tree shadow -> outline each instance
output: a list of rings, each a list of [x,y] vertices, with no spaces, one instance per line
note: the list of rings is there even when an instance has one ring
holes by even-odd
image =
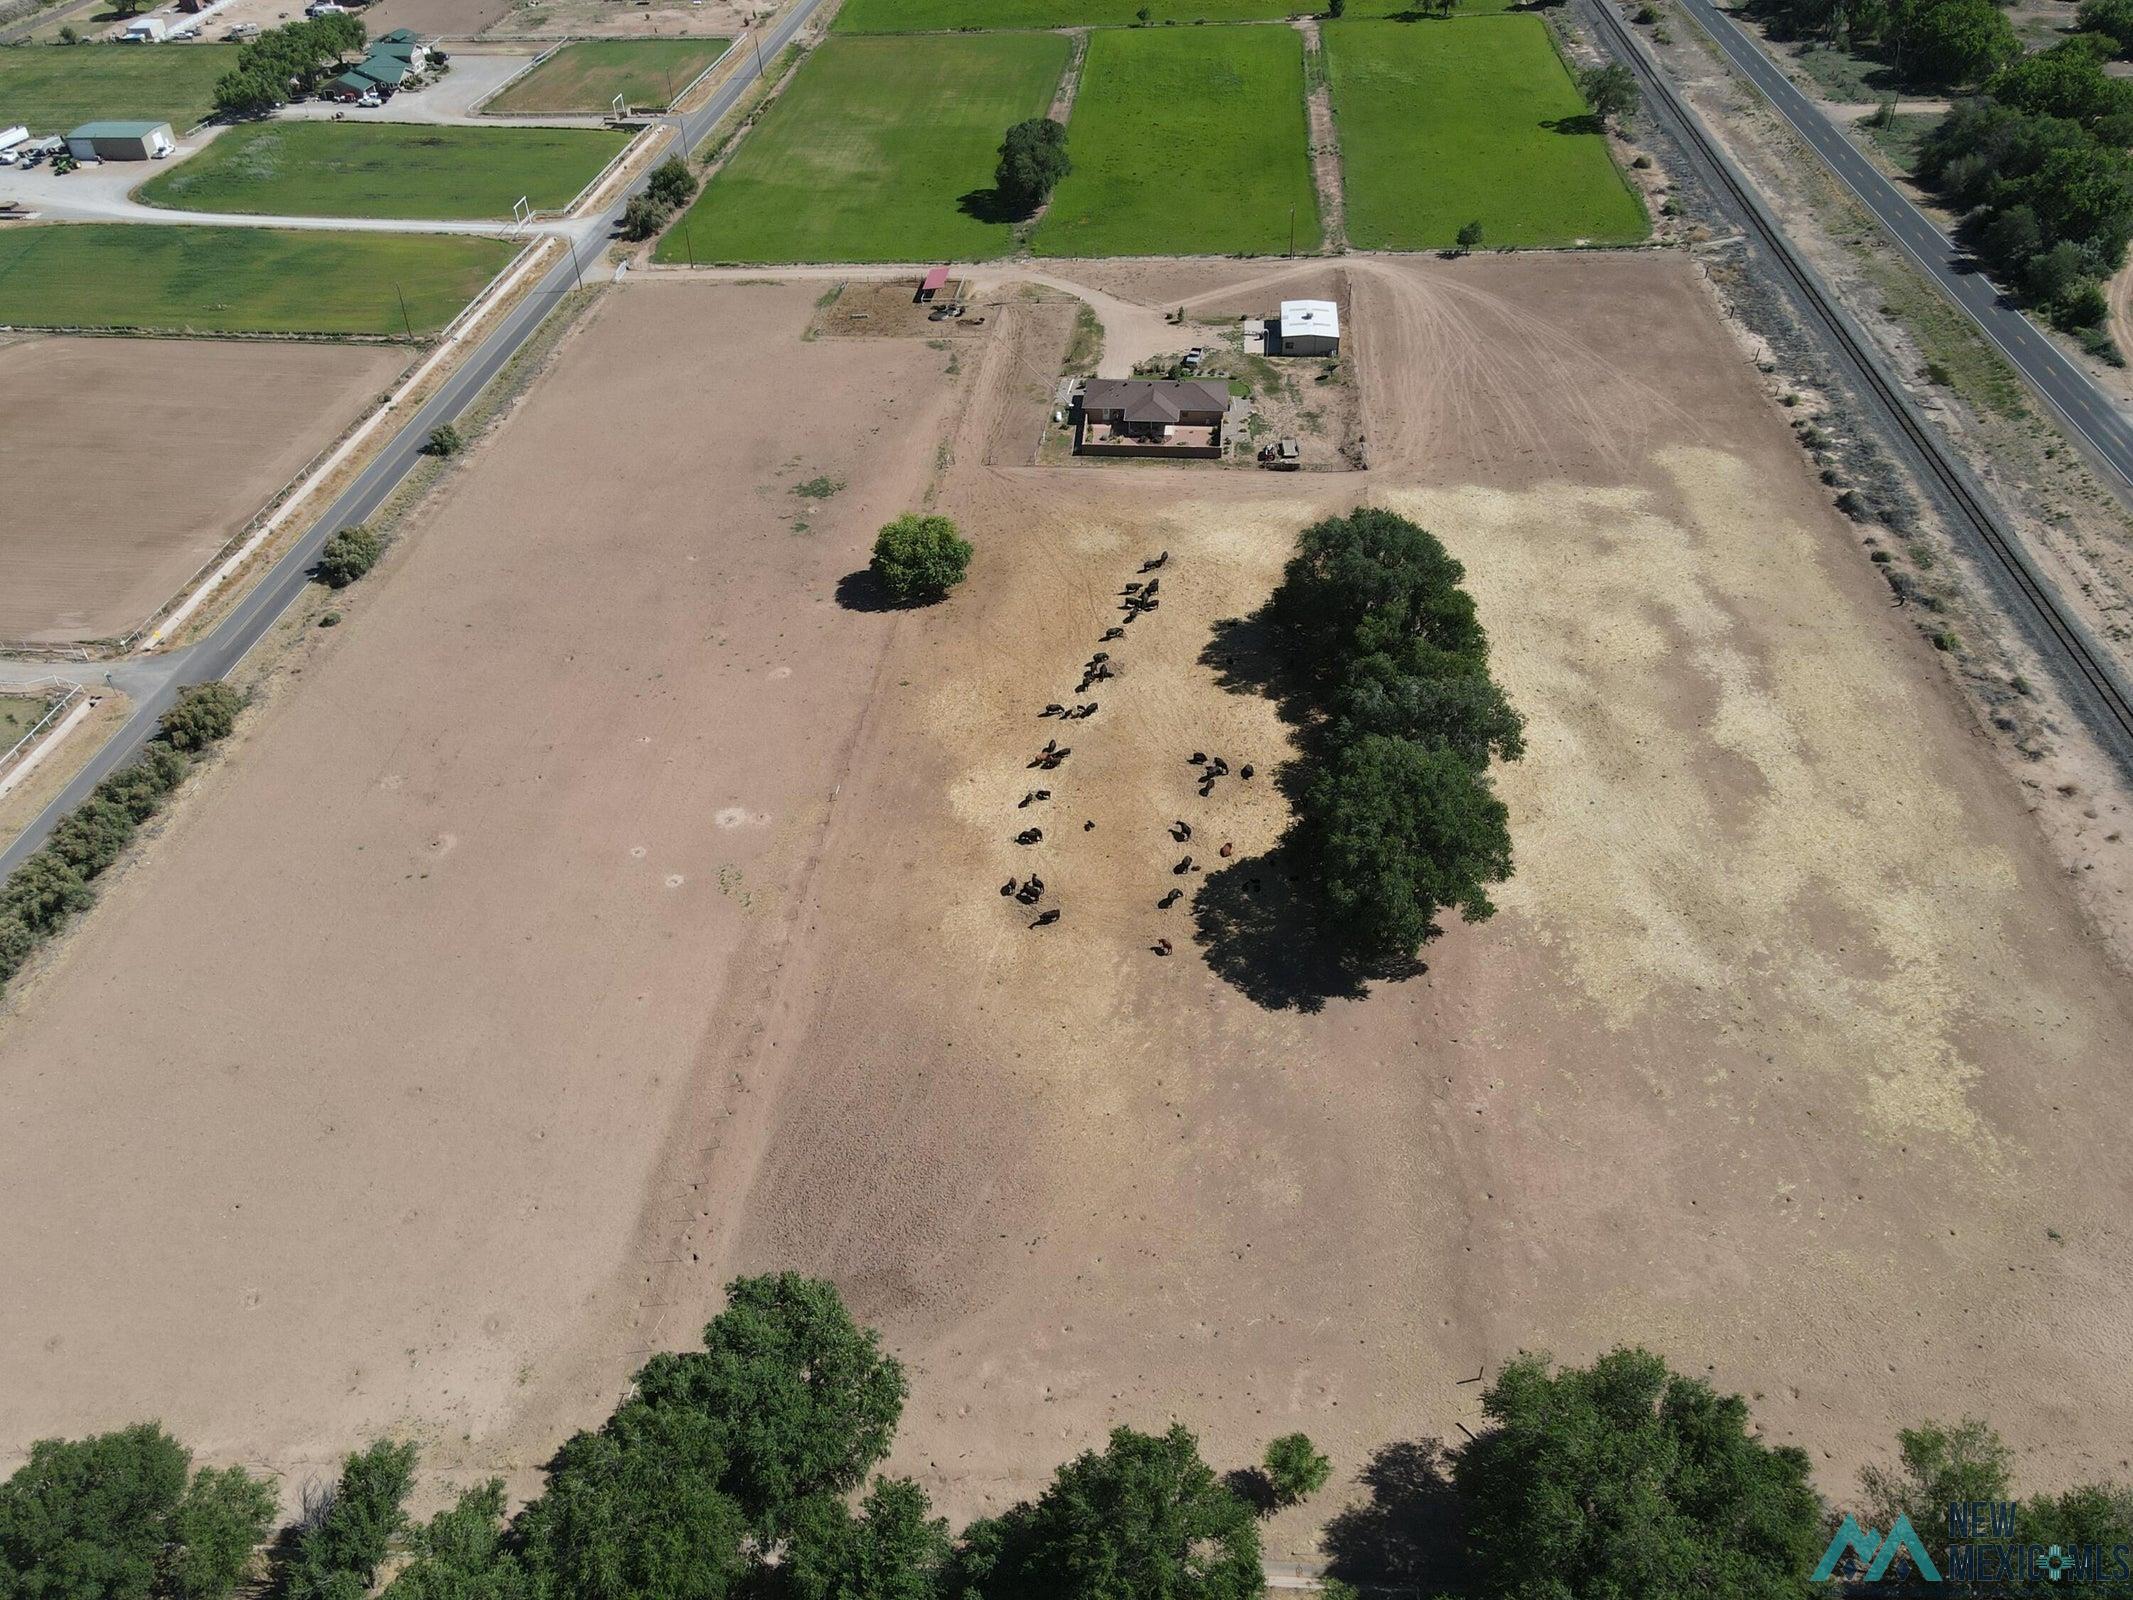
[[[962,213],[984,223],[1011,224],[1027,220],[1032,213],[1029,209],[1014,205],[997,187],[971,190],[958,197],[957,206]]]
[[[1470,1591],[1474,1581],[1464,1554],[1465,1512],[1450,1479],[1451,1456],[1436,1438],[1385,1445],[1372,1456],[1359,1478],[1371,1495],[1365,1504],[1344,1509],[1328,1523],[1321,1536],[1330,1575],[1357,1585],[1390,1585],[1419,1593]]]
[[[1257,1466],[1233,1469],[1223,1475],[1223,1483],[1259,1517],[1269,1516],[1279,1506],[1272,1481],[1264,1469]]]
[[[901,602],[889,594],[870,567],[864,567],[846,575],[838,581],[835,592],[836,603],[845,610],[856,612],[883,612],[907,609],[918,602]]]
[[[1200,653],[1199,664],[1215,673],[1217,686],[1229,693],[1259,695],[1274,698],[1278,715],[1291,724],[1301,721],[1307,705],[1300,677],[1289,669],[1276,631],[1263,607],[1249,616],[1218,619],[1213,625],[1209,640]]]
[[[1291,846],[1285,843],[1261,856],[1235,861],[1206,876],[1193,901],[1194,936],[1212,972],[1262,1009],[1319,1013],[1330,999],[1357,999],[1366,992],[1364,976],[1340,957],[1338,943],[1326,935],[1323,911]]]
[[[1545,129],[1564,135],[1594,135],[1604,132],[1604,124],[1596,114],[1585,113],[1579,115],[1555,119],[1544,119],[1539,125]]]

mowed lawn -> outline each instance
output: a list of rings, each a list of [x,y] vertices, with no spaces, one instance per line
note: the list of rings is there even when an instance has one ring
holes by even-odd
[[[606,114],[619,93],[632,110],[666,110],[669,103],[669,85],[676,96],[726,52],[729,41],[715,38],[586,41],[570,44],[513,81],[481,108],[486,115],[532,115]]]
[[[168,121],[180,134],[204,119],[212,109],[214,83],[235,64],[235,46],[199,44],[129,45],[110,44],[58,45],[32,44],[0,49],[0,125],[20,123],[38,135],[63,134],[85,121],[103,119]]]
[[[992,213],[993,169],[1007,127],[1046,112],[1069,57],[1067,38],[1042,32],[993,35],[831,39],[813,53],[790,86],[657,248],[658,261],[735,262],[980,260],[999,256],[1012,244],[1012,225]]]
[[[184,210],[253,214],[454,220],[510,217],[516,199],[525,195],[536,210],[562,209],[625,146],[628,135],[606,129],[498,128],[362,122],[289,121],[246,124],[229,129],[200,152],[143,185],[138,198],[150,204]]]
[[[1295,248],[1308,252],[1320,244],[1321,230],[1309,159],[1302,37],[1288,26],[1105,30],[1092,34],[1067,133],[1072,171],[1059,185],[1032,242],[1036,253],[1053,256],[1273,253],[1289,248],[1293,207]]]
[[[1152,25],[1279,20],[1301,12],[1322,13],[1324,0],[848,0],[834,22],[835,30],[852,33],[887,33],[987,29],[1134,26],[1143,3],[1150,10]],[[1345,14],[1354,17],[1384,17],[1408,12],[1417,0],[1351,0]],[[1507,10],[1520,0],[1458,0],[1458,14],[1491,14]]]
[[[175,332],[389,334],[433,332],[448,323],[516,253],[517,244],[485,237],[148,224],[68,224],[0,229],[0,304],[9,323],[45,327],[123,327]]]
[[[1439,23],[1342,20],[1323,29],[1343,156],[1347,237],[1359,248],[1428,249],[1452,246],[1462,225],[1478,220],[1487,246],[1558,246],[1576,243],[1631,243],[1648,236],[1649,218],[1617,168],[1539,17],[1502,16]]]

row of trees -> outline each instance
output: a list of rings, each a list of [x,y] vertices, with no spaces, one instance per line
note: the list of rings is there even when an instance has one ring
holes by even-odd
[[[2122,263],[2133,228],[2133,83],[2106,75],[2102,64],[2114,48],[2099,35],[2080,35],[2017,62],[1992,78],[1985,95],[1959,101],[1921,145],[1918,175],[1965,215],[1964,238],[2002,279],[2070,331],[2090,330],[2091,340],[2108,347],[2100,328],[2107,310],[2100,283]]]
[[[187,687],[161,719],[159,734],[133,762],[101,780],[88,799],[61,820],[43,847],[25,859],[0,886],[0,985],[23,966],[38,946],[94,900],[93,881],[117,859],[140,825],[154,815],[187,773],[190,756],[227,736],[244,701],[235,689],[218,682]]]
[[[1880,56],[1900,78],[1923,87],[1950,89],[1980,84],[2021,55],[2021,47],[2009,18],[1992,0],[1755,0],[1753,9],[1779,36],[1824,39],[1839,46]]]
[[[606,1424],[573,1437],[548,1464],[543,1492],[508,1519],[501,1483],[485,1483],[420,1525],[405,1513],[417,1461],[413,1445],[381,1443],[349,1457],[331,1494],[310,1500],[268,1577],[284,1600],[363,1600],[385,1576],[384,1600],[1255,1600],[1265,1586],[1256,1514],[1319,1490],[1331,1467],[1302,1434],[1274,1441],[1261,1468],[1219,1476],[1182,1424],[1155,1435],[1125,1428],[1063,1465],[1041,1494],[952,1534],[915,1481],[879,1475],[906,1396],[903,1372],[823,1282],[789,1274],[737,1280],[698,1350],[654,1357]],[[1490,1600],[1804,1600],[1829,1592],[1810,1577],[1838,1519],[1813,1488],[1804,1451],[1761,1441],[1741,1397],[1721,1395],[1642,1350],[1620,1349],[1579,1370],[1525,1354],[1507,1364],[1483,1396],[1487,1427],[1458,1450],[1390,1446],[1361,1473],[1376,1501],[1336,1516],[1326,1535],[1336,1570],[1328,1596],[1353,1596],[1345,1579],[1386,1579],[1417,1595],[1442,1585]],[[277,1499],[271,1485],[238,1469],[194,1470],[185,1449],[151,1424],[83,1441],[43,1441],[0,1491],[0,1600],[220,1600],[256,1582]],[[1906,1515],[1946,1574],[1950,1504],[2015,1501],[2009,1452],[1981,1422],[1905,1431],[1897,1465],[1865,1474],[1857,1516],[1880,1531]],[[2011,1541],[2072,1551],[2133,1545],[2133,1494],[2109,1484],[2020,1500]],[[2042,1575],[1993,1589],[2016,1597],[2060,1592]],[[2124,1576],[2081,1592],[2126,1594]]]
[[[952,1536],[917,1483],[874,1474],[893,1439],[906,1392],[902,1368],[850,1319],[831,1284],[790,1274],[738,1280],[698,1351],[657,1356],[637,1374],[632,1393],[601,1428],[572,1437],[549,1463],[544,1491],[508,1521],[500,1482],[476,1487],[427,1523],[412,1525],[403,1509],[414,1480],[415,1447],[385,1442],[349,1457],[334,1492],[308,1507],[272,1577],[285,1600],[362,1600],[398,1551],[406,1556],[381,1593],[388,1600],[940,1600],[1075,1594],[1255,1596],[1262,1574],[1254,1508],[1200,1458],[1195,1438],[1181,1426],[1159,1435],[1116,1429],[1106,1448],[1069,1461],[1045,1494]],[[272,1487],[240,1470],[192,1473],[186,1452],[157,1427],[146,1425],[80,1442],[45,1441],[0,1492],[0,1596],[7,1600],[222,1600],[250,1576],[274,1515]],[[1330,1465],[1301,1434],[1277,1441],[1254,1479],[1276,1505],[1322,1487]]]
[[[368,38],[363,24],[351,14],[335,13],[316,18],[297,20],[265,31],[241,45],[235,65],[218,80],[213,95],[217,111],[226,116],[260,116],[315,90],[320,82],[340,71],[344,57],[360,51]]]
[[[1313,870],[1331,912],[1330,927],[1362,966],[1383,970],[1410,962],[1448,907],[1474,922],[1494,914],[1486,886],[1508,879],[1513,866],[1506,811],[1486,776],[1491,759],[1516,760],[1523,754],[1523,721],[1488,672],[1488,638],[1463,586],[1464,569],[1427,530],[1387,510],[1359,508],[1307,528],[1268,609],[1289,661],[1306,687],[1312,716],[1300,765],[1286,776],[1297,805],[1289,841]]]

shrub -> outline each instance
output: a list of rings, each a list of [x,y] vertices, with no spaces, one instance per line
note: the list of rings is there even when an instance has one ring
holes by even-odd
[[[1484,228],[1479,220],[1467,222],[1460,227],[1456,236],[1457,248],[1462,252],[1470,252],[1480,246],[1484,237]]]
[[[0,914],[10,914],[20,919],[34,934],[47,934],[73,913],[87,907],[93,897],[79,871],[48,848],[35,852],[19,864],[0,888]]]
[[[182,780],[190,764],[183,753],[165,743],[151,742],[133,762],[106,777],[94,790],[94,797],[122,806],[135,823],[144,821],[159,809],[162,801]]]
[[[4,982],[20,969],[35,949],[39,941],[38,936],[18,914],[12,911],[0,912],[0,982]]]
[[[687,162],[679,155],[671,156],[653,171],[648,181],[647,192],[657,203],[670,209],[678,209],[692,198],[698,187],[698,181]]]
[[[1307,1434],[1296,1432],[1276,1438],[1268,1446],[1262,1463],[1277,1505],[1292,1505],[1315,1493],[1324,1486],[1330,1475],[1330,1460],[1316,1449]]]
[[[192,751],[203,749],[228,735],[244,702],[243,696],[228,684],[216,681],[181,688],[176,702],[160,719],[159,736],[177,751]]]
[[[624,237],[633,242],[641,242],[655,237],[665,226],[670,214],[669,209],[648,193],[642,193],[631,197],[625,208],[621,226]]]
[[[464,441],[455,424],[447,422],[432,430],[423,448],[423,453],[442,458],[454,455],[462,449]]]
[[[973,553],[972,544],[960,537],[951,519],[935,515],[908,514],[882,527],[877,537],[869,566],[889,597],[901,604],[939,598],[964,579]]]
[[[52,832],[46,848],[68,863],[85,881],[95,877],[114,861],[131,838],[137,825],[129,809],[110,799],[93,796],[62,819]]]
[[[369,572],[382,554],[383,544],[378,535],[364,525],[356,524],[342,529],[331,537],[321,551],[316,571],[319,579],[333,589],[345,588]]]

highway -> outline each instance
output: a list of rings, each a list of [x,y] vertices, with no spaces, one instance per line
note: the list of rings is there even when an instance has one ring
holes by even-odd
[[[1807,142],[1913,260],[1972,318],[1985,336],[2021,374],[2121,491],[2133,487],[2133,423],[2091,380],[2085,371],[2014,307],[1969,259],[1799,88],[1732,16],[1707,0],[1679,0],[1683,7],[1803,140]]]
[[[384,448],[280,557],[261,581],[201,640],[165,655],[157,666],[176,663],[175,670],[143,671],[149,662],[110,663],[119,685],[141,688],[128,720],[18,837],[0,849],[0,879],[40,846],[54,825],[149,739],[182,685],[223,678],[242,660],[304,590],[321,548],[334,531],[373,516],[416,463],[432,430],[459,415],[516,354],[561,298],[578,284],[582,256],[597,259],[630,197],[642,190],[647,179],[640,177],[582,232],[591,248],[572,237],[570,250],[491,331],[431,397],[409,416]],[[755,49],[745,37],[733,48],[749,52],[703,106],[683,116],[673,138],[685,152],[701,142],[800,31],[820,0],[797,0]],[[106,664],[87,670],[55,663],[42,668],[46,675],[76,678],[95,687]]]

